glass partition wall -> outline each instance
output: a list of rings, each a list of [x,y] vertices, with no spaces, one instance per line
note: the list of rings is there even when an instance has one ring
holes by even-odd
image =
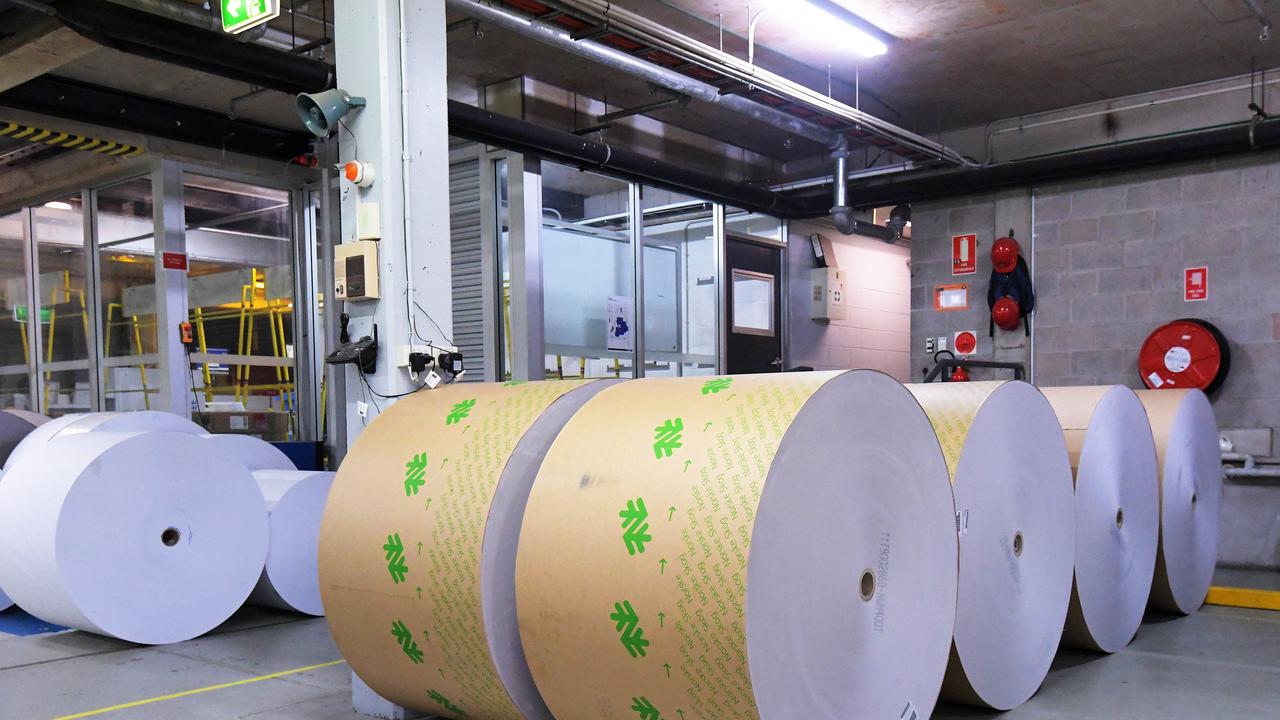
[[[306,198],[302,188],[280,189],[196,173],[185,173],[181,200],[185,214],[185,255],[165,253],[165,261],[186,262],[187,318],[192,324],[189,386],[175,389],[179,396],[164,401],[163,347],[180,329],[157,327],[158,262],[152,177],[148,174],[0,215],[0,407],[18,407],[55,416],[74,412],[170,409],[163,404],[188,398],[193,418],[215,431],[254,434],[269,440],[313,439],[319,423],[300,423],[295,355],[314,351],[295,347],[296,262],[316,262],[311,253],[295,253],[300,224],[314,235],[315,223],[297,223],[295,198]],[[310,413],[318,403],[307,401],[301,404]]]
[[[703,199],[545,161],[540,162],[542,217],[539,242],[546,378],[712,375],[722,367],[723,243],[727,233],[778,246],[786,243],[786,226],[779,218],[720,206]],[[496,356],[501,361],[493,379],[510,379],[512,338],[528,329],[512,327],[512,307],[523,300],[511,294],[509,193],[522,178],[508,178],[506,159],[493,160],[494,225],[499,283]]]

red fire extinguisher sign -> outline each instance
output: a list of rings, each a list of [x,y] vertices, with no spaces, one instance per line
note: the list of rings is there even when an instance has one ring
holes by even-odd
[[[964,275],[976,273],[977,268],[976,247],[976,234],[965,234],[952,236],[952,275]]]

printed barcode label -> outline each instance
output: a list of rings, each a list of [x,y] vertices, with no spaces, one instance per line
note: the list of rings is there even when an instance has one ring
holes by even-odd
[[[919,716],[912,703],[909,700],[900,715],[899,720],[919,720]]]
[[[969,522],[969,512],[967,509],[956,513],[956,531],[959,536],[962,536],[967,533]]]

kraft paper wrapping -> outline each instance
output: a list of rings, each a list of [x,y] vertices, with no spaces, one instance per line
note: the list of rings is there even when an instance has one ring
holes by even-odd
[[[1136,391],[1147,412],[1155,442],[1160,479],[1160,540],[1149,604],[1152,609],[1188,614],[1196,611],[1203,603],[1211,583],[1217,558],[1218,527],[1222,488],[1222,472],[1216,419],[1208,399],[1199,389],[1142,390]]]
[[[354,672],[376,692],[399,705],[448,717],[490,720],[550,719],[525,665],[514,613],[514,563],[525,501],[541,460],[556,433],[577,409],[610,381],[570,381],[448,386],[411,395],[388,408],[364,430],[347,455],[333,483],[320,531],[320,591],[333,637]]]
[[[200,438],[187,433],[86,431],[69,433],[32,448],[17,462],[11,462],[0,485],[0,582],[19,605],[42,620],[137,643],[160,644],[189,640],[218,626],[243,604],[261,573],[267,549],[267,519],[260,490],[247,470],[232,459],[209,453]]]
[[[1067,443],[1075,480],[1076,568],[1063,642],[1066,646],[1113,653],[1129,643],[1140,626],[1150,593],[1158,538],[1158,479],[1155,448],[1145,410],[1133,391],[1123,386],[1041,388],[1057,415]]]
[[[959,536],[959,577],[955,633],[942,694],[946,700],[1006,710],[1025,702],[1043,682],[1060,642],[1071,592],[1075,539],[1072,473],[1063,435],[1052,408],[1036,388],[1022,382],[969,382],[907,385],[931,419],[952,476],[956,510],[955,528]]]
[[[608,388],[584,406],[565,427],[547,455],[531,495],[520,540],[516,576],[520,634],[534,679],[557,720],[799,720],[833,720],[853,717],[926,718],[935,704],[949,648],[956,577],[953,508],[944,462],[927,418],[909,393],[889,377],[872,371],[636,380]]]

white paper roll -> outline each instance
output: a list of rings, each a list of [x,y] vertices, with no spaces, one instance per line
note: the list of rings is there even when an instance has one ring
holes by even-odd
[[[1054,408],[1064,432],[1075,472],[1076,562],[1074,588],[1063,639],[1064,645],[1113,653],[1128,644],[1140,626],[1148,601],[1154,572],[1159,522],[1158,478],[1155,447],[1144,408],[1133,391],[1121,386],[1041,389]]]
[[[260,490],[248,471],[235,460],[207,451],[208,446],[190,433],[155,433],[81,432],[55,438],[10,467],[0,487],[0,584],[26,611],[49,622],[149,645],[187,640],[213,629],[241,606],[260,577],[267,550],[267,519]]]
[[[1155,441],[1161,477],[1160,538],[1150,604],[1152,608],[1169,612],[1193,613],[1203,604],[1213,577],[1217,556],[1219,512],[1222,492],[1222,472],[1216,419],[1208,399],[1200,390],[1144,390],[1137,393],[1147,411]]]
[[[602,391],[569,421],[551,448],[534,485],[524,520],[516,572],[519,627],[530,668],[547,705],[558,720],[621,718],[816,720],[928,717],[934,706],[950,646],[955,593],[957,542],[945,465],[928,419],[902,386],[880,372],[852,371],[630,381]]]
[[[196,435],[208,434],[203,428],[187,419],[171,413],[156,411],[135,411],[131,412],[104,412],[64,415],[40,425],[14,449],[6,465],[14,464],[29,453],[36,452],[55,437],[86,432],[172,432]]]
[[[204,440],[216,447],[218,452],[225,452],[240,459],[252,473],[261,470],[296,471],[298,469],[285,453],[270,443],[253,436],[238,434],[212,434],[203,436]]]
[[[959,546],[959,579],[954,644],[942,695],[948,700],[1006,710],[1025,702],[1042,684],[1060,642],[1071,592],[1074,557],[1074,504],[1071,468],[1063,435],[1053,410],[1040,392],[1024,382],[1000,383],[936,383],[908,386],[928,413],[952,470]]]
[[[249,599],[250,603],[319,616],[324,614],[320,596],[317,561],[320,526],[326,500],[334,475],[330,472],[265,469],[255,471],[253,475],[261,490],[269,513],[270,538],[264,571]]]

